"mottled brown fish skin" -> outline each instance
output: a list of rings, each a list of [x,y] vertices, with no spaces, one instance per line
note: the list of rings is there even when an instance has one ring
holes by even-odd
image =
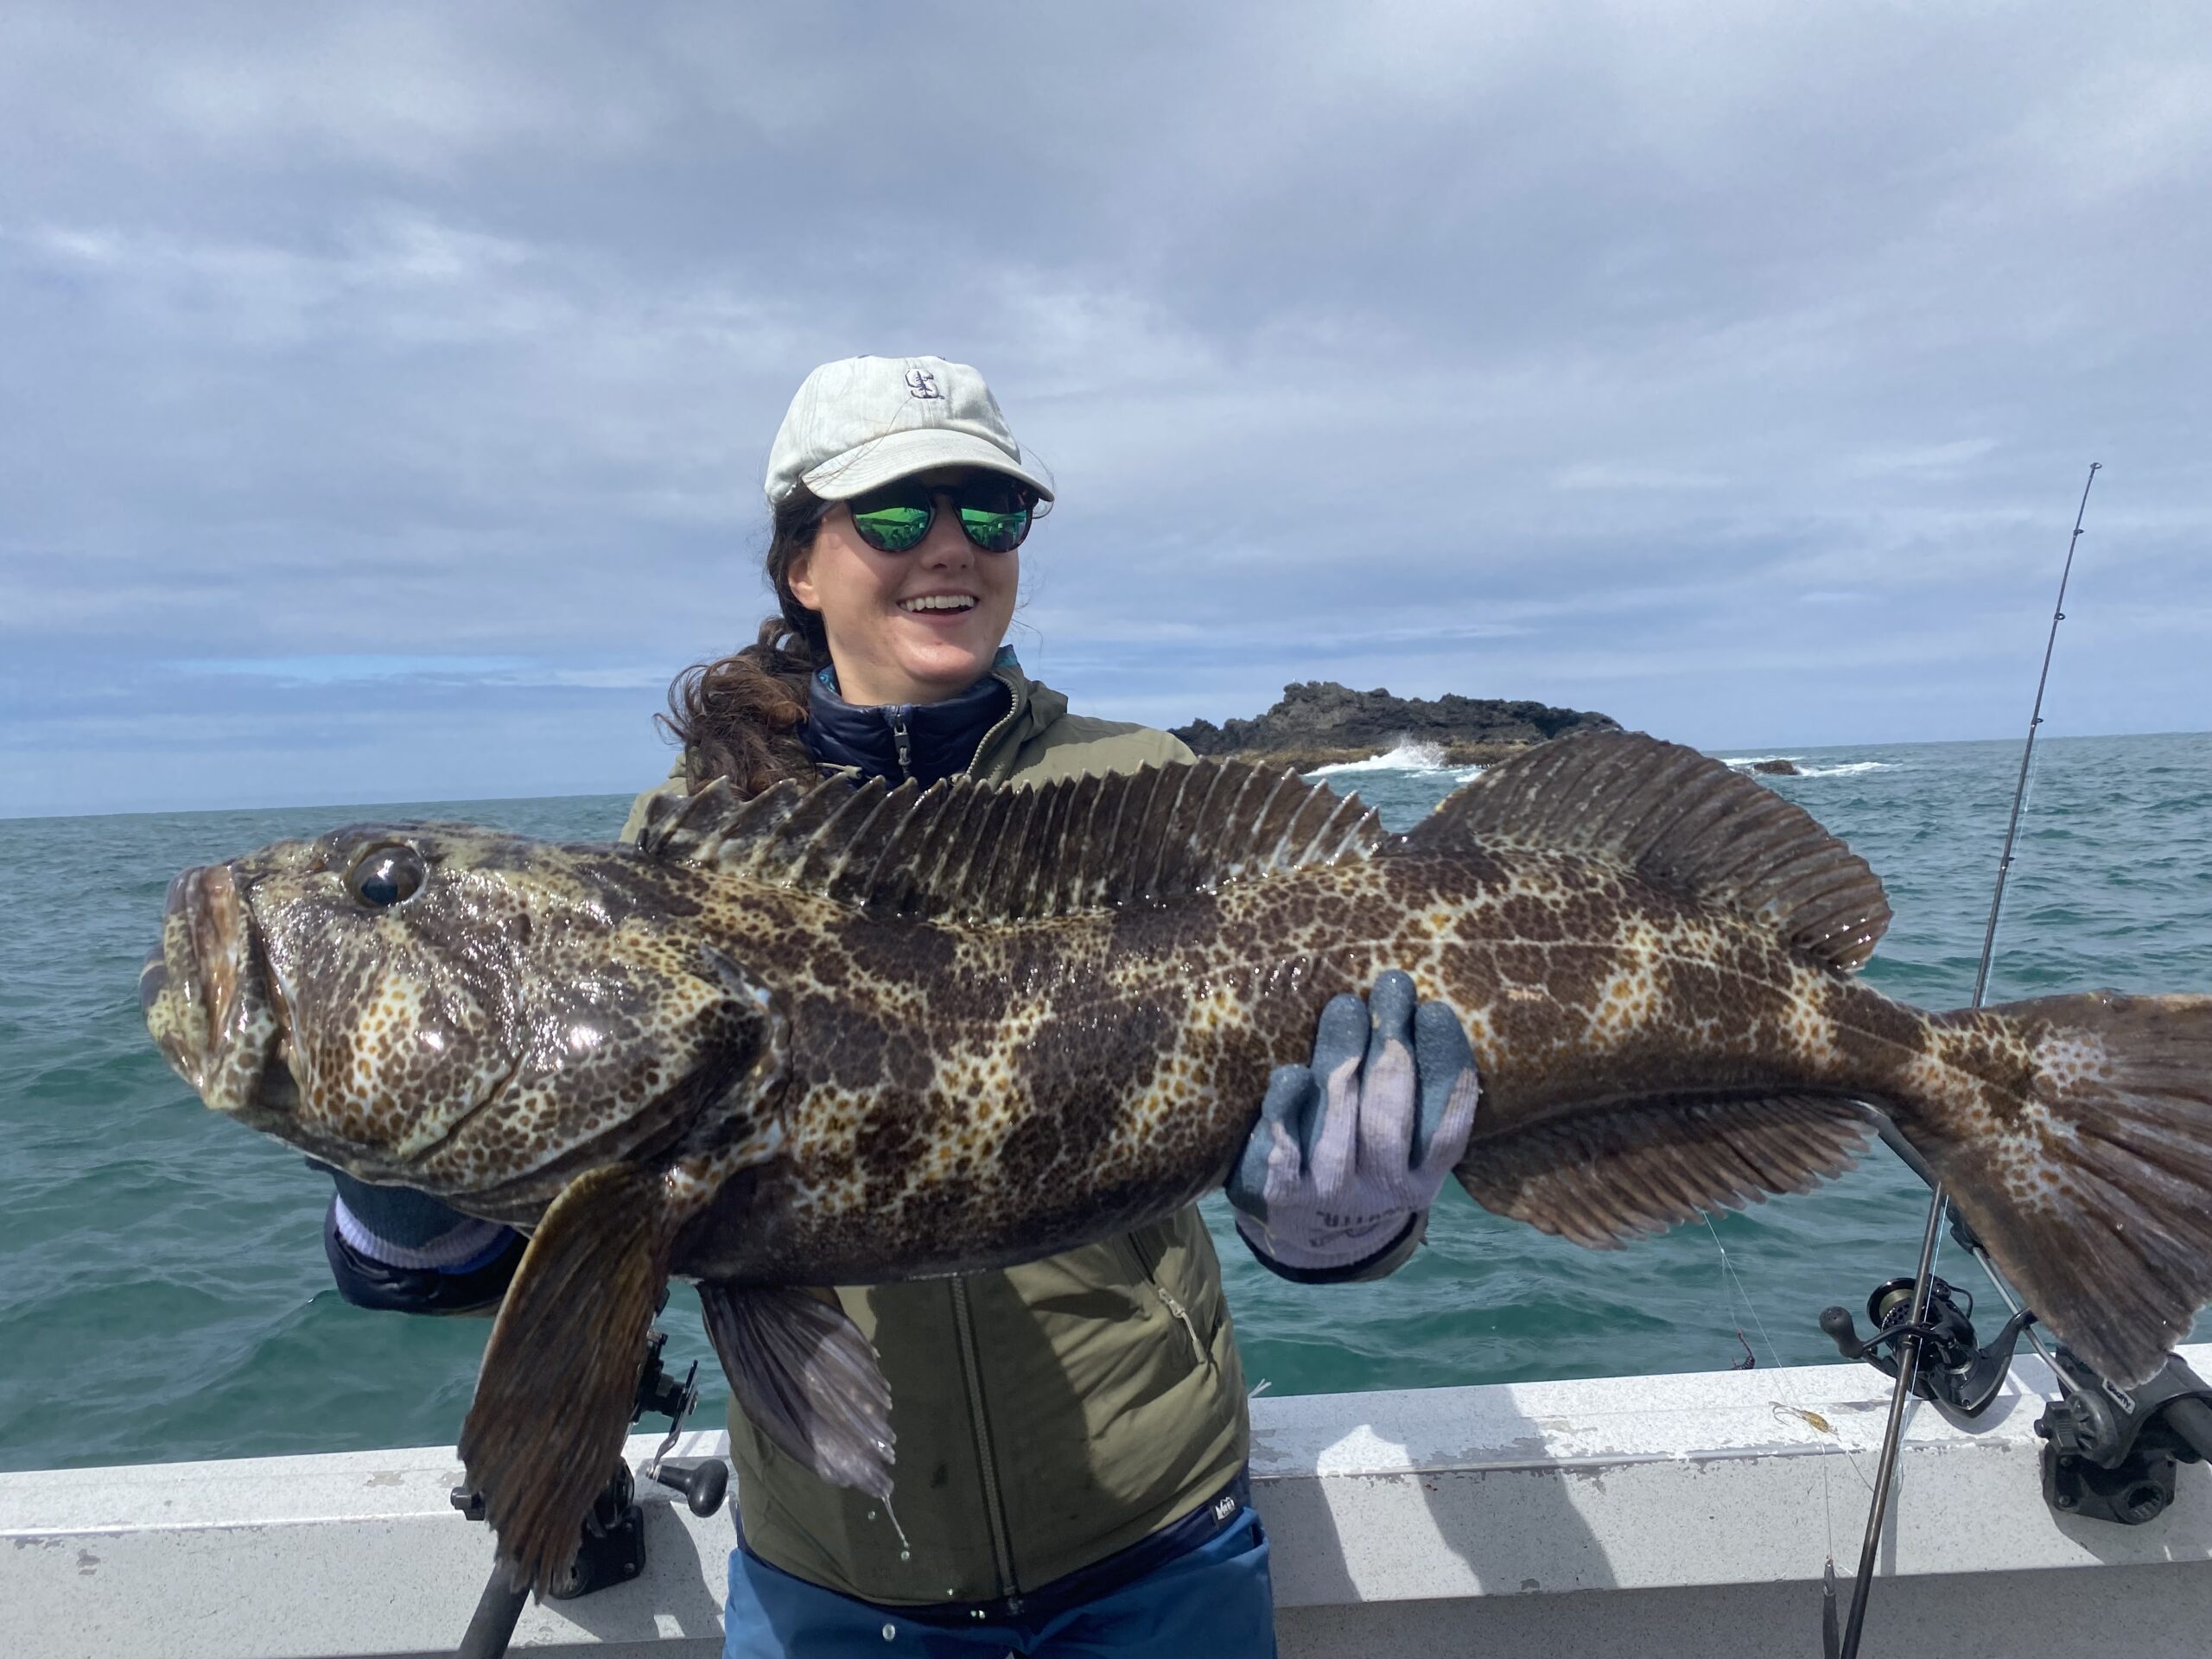
[[[1173,1208],[1218,1183],[1249,1128],[1272,1066],[1302,1056],[1321,1005],[1395,967],[1459,1013],[1477,1051],[1484,1090],[1470,1158],[1551,1116],[1662,1092],[1815,1089],[1887,1096],[1902,1068],[1938,1040],[1934,1022],[1779,949],[1769,931],[1588,862],[1529,853],[1401,854],[1307,869],[1116,912],[987,925],[876,919],[823,898],[611,849],[562,849],[457,828],[407,830],[454,892],[447,908],[385,928],[327,889],[362,849],[404,832],[362,827],[180,879],[197,893],[220,895],[227,934],[202,904],[170,915],[168,981],[289,987],[232,1017],[282,1026],[277,1108],[256,1122],[371,1179],[404,1179],[494,1218],[527,1224],[576,1172],[619,1158],[699,1156],[772,1133],[781,1149],[685,1236],[683,1270],[774,1282],[836,1282],[955,1270],[1046,1254]],[[750,982],[784,1027],[780,1073],[767,1099],[732,1097],[730,1082],[762,1058],[765,1021],[729,980]],[[237,925],[238,893],[253,895],[255,950]],[[255,1092],[221,1084],[251,1110]]]
[[[1459,1014],[1478,1055],[1484,1094],[1465,1168],[1535,1127],[1662,1096],[1820,1094],[1873,1098],[1939,1135],[1954,1109],[2009,1109],[1980,1085],[1993,1033],[1974,1038],[1778,948],[1770,931],[1588,861],[1525,852],[1404,854],[1308,869],[1122,912],[989,925],[874,919],[823,898],[607,849],[556,849],[474,831],[408,832],[467,893],[444,920],[417,917],[399,956],[332,950],[329,907],[302,905],[284,884],[328,876],[391,831],[361,828],[180,879],[212,901],[172,910],[168,980],[185,984],[196,958],[235,1025],[278,1021],[237,988],[257,978],[294,987],[283,1031],[277,1109],[258,1123],[372,1179],[404,1179],[494,1218],[527,1224],[575,1173],[619,1157],[691,1158],[772,1137],[779,1153],[735,1182],[683,1234],[678,1270],[734,1281],[843,1283],[969,1269],[1046,1255],[1173,1209],[1219,1184],[1248,1131],[1272,1066],[1301,1056],[1323,1003],[1394,967]],[[785,1028],[779,1077],[767,1099],[732,1097],[731,1084],[762,1057],[759,1009],[701,963],[721,961],[758,988]],[[260,953],[214,946],[244,891],[258,893]]]
[[[1248,1134],[1273,1066],[1305,1058],[1322,1005],[1398,969],[1459,1015],[1477,1055],[1484,1094],[1459,1179],[1484,1207],[1599,1248],[1840,1172],[1865,1145],[1872,1102],[1919,1148],[2015,1281],[2091,1363],[2121,1382],[2147,1375],[2212,1289],[2212,999],[2092,995],[1938,1015],[1895,1004],[1852,978],[1888,914],[1872,873],[1796,809],[1689,751],[1629,736],[1545,747],[1395,839],[1325,792],[1221,765],[1043,791],[694,796],[647,850],[549,845],[460,825],[359,826],[180,876],[142,988],[149,1031],[206,1101],[362,1178],[426,1189],[469,1212],[529,1227],[578,1176],[616,1165],[651,1173],[671,1271],[732,1285],[862,1282],[1001,1266],[1122,1231],[1218,1185]],[[346,886],[365,849],[419,852],[425,885],[394,909],[367,907]]]
[[[1179,1205],[1220,1183],[1249,1130],[1272,1066],[1302,1055],[1323,1003],[1396,967],[1461,1015],[1477,1052],[1484,1091],[1466,1164],[1546,1120],[1669,1092],[1887,1096],[1945,1040],[1936,1020],[1779,950],[1770,932],[1580,861],[1500,853],[1394,857],[1310,870],[1139,910],[994,927],[869,923],[806,895],[756,891],[728,908],[708,898],[702,918],[775,990],[791,1016],[792,1083],[782,1109],[786,1158],[734,1190],[685,1238],[692,1269],[715,1277],[835,1284],[1001,1263],[1058,1249]],[[1922,1116],[1941,1121],[1942,1099],[1922,1103]]]

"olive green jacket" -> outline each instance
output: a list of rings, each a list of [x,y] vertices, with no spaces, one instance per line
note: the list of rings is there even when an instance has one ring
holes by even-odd
[[[892,1516],[875,1500],[828,1484],[776,1448],[733,1408],[730,1426],[745,1543],[772,1566],[843,1593],[890,1605],[990,1600],[1019,1596],[1116,1552],[1188,1513],[1233,1479],[1249,1456],[1247,1400],[1214,1249],[1194,1207],[1135,1232],[1004,1271],[838,1290],[839,1301],[875,1345],[891,1389],[897,1461]],[[994,671],[1014,692],[1011,711],[984,736],[969,772],[981,779],[1031,783],[1192,760],[1178,739],[1139,727],[1069,715],[1065,699],[1006,663]],[[674,779],[639,798],[623,834],[633,840],[654,795],[683,787]]]

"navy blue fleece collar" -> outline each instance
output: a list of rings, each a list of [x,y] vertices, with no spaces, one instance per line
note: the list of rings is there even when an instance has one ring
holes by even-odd
[[[864,777],[881,777],[894,784],[911,777],[925,785],[967,771],[985,735],[1011,709],[1014,693],[1006,683],[990,673],[953,697],[936,702],[868,706],[849,703],[839,694],[833,669],[826,667],[817,672],[810,688],[810,716],[803,734],[815,757],[827,765],[858,767]],[[1014,664],[1012,650],[1001,647],[993,668]]]

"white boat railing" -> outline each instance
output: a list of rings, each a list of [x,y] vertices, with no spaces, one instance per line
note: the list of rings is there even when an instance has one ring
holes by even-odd
[[[1766,1659],[1819,1653],[1819,1580],[1831,1553],[1848,1592],[1887,1401],[1887,1381],[1861,1364],[1254,1401],[1254,1498],[1272,1537],[1282,1650],[1292,1659],[1405,1653]],[[57,1659],[117,1655],[218,1659],[449,1653],[474,1608],[491,1560],[491,1539],[448,1504],[460,1471],[448,1448],[0,1474],[0,1653]],[[1985,1418],[1963,1426],[1915,1404],[1867,1628],[1866,1655],[1942,1653],[1945,1659],[2126,1652],[2133,1659],[2212,1652],[2212,1471],[2184,1468],[2176,1503],[2152,1523],[2129,1528],[2056,1516],[2042,1500],[2035,1422],[2049,1374],[2029,1357]],[[531,1605],[515,1633],[518,1654],[717,1654],[730,1519],[695,1517],[665,1490],[641,1482],[649,1565],[640,1580],[582,1599]],[[720,1453],[720,1433],[689,1434],[677,1458]],[[2199,1371],[2212,1372],[2212,1345],[2182,1351]],[[658,1444],[640,1436],[628,1448],[635,1464]]]

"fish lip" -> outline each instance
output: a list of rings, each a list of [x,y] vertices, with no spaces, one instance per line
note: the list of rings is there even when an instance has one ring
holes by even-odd
[[[212,1042],[200,947],[207,932],[194,916],[195,891],[204,869],[194,866],[179,872],[168,884],[164,899],[161,938],[140,970],[141,1013],[159,1050],[173,1069],[197,1090],[201,1084]]]
[[[173,880],[165,899],[162,942],[140,970],[141,1007],[157,1046],[169,1063],[213,1109],[245,1117],[280,1116],[296,1090],[269,1088],[283,1026],[281,998],[270,995],[270,980],[245,885],[229,864],[188,868]]]

